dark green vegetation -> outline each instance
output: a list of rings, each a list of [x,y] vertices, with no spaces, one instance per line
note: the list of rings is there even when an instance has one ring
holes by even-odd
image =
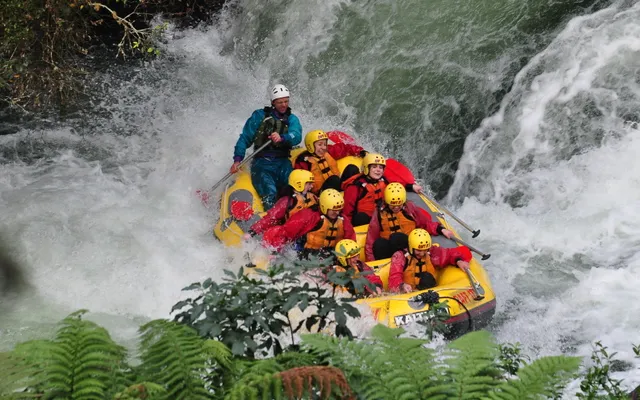
[[[113,341],[105,329],[83,318],[85,311],[81,310],[64,319],[55,337],[49,340],[36,340],[18,344],[12,352],[0,353],[0,399],[203,399],[559,399],[567,383],[578,376],[581,361],[578,357],[558,356],[544,357],[530,362],[521,354],[520,345],[498,345],[486,331],[472,332],[436,350],[425,347],[426,339],[405,336],[403,330],[376,325],[367,339],[352,339],[340,313],[358,314],[356,309],[340,300],[330,285],[325,292],[308,277],[297,280],[279,265],[261,275],[266,282],[230,273],[222,284],[207,280],[184,289],[200,291],[200,296],[179,303],[173,308],[184,310],[175,318],[184,322],[155,320],[141,326],[138,350],[133,356],[123,347]],[[609,376],[616,361],[598,342],[592,356],[592,366],[583,373],[578,397],[582,399],[628,399],[617,381]],[[332,332],[340,334],[306,333],[297,338],[289,335],[302,324],[307,332],[330,327]],[[352,279],[344,275],[330,275],[329,280],[343,282]],[[325,322],[322,328],[306,321]],[[282,344],[290,338],[299,342]],[[640,349],[635,345],[634,352],[640,356]],[[300,308],[308,312],[301,318]]]
[[[67,107],[80,97],[84,88],[83,79],[91,70],[90,61],[96,57],[126,59],[154,56],[158,51],[153,44],[165,25],[152,26],[152,18],[159,14],[183,27],[210,20],[212,15],[222,7],[224,0],[195,0],[191,1],[171,0],[106,0],[102,1],[80,0],[7,0],[3,2],[0,21],[0,102],[29,109],[38,109],[52,105]]]
[[[9,247],[3,235],[0,234],[0,300],[6,295],[18,293],[27,286],[27,281],[22,267],[11,254]]]
[[[295,334],[304,327],[307,332],[328,330],[337,335],[351,338],[352,334],[347,325],[347,316],[359,318],[360,312],[351,303],[353,299],[337,296],[337,285],[343,285],[350,281],[359,287],[370,284],[364,277],[354,278],[351,271],[345,272],[328,271],[326,277],[333,285],[324,285],[325,274],[317,268],[303,264],[286,268],[282,265],[272,267],[266,271],[258,269],[254,276],[247,276],[242,269],[236,274],[226,270],[222,283],[217,283],[209,279],[202,283],[195,283],[184,290],[199,290],[198,296],[184,300],[175,305],[172,310],[182,310],[175,319],[196,329],[201,336],[221,341],[231,348],[235,355],[264,356],[271,350],[277,355],[283,352],[283,346],[279,338],[282,334],[295,346]]]

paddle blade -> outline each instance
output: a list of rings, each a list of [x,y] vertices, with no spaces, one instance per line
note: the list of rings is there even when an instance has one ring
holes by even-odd
[[[205,207],[208,207],[209,205],[210,196],[208,191],[199,189],[194,193],[200,198],[200,200]]]
[[[391,158],[386,158],[386,166],[384,174],[389,182],[397,182],[405,185],[415,183],[415,179],[411,171],[403,164],[396,160]]]
[[[250,203],[245,201],[241,201],[233,200],[231,203],[230,211],[232,216],[237,220],[241,221],[245,221],[249,220],[253,216],[254,212]]]
[[[358,144],[355,139],[346,133],[341,131],[328,131],[330,132],[326,132],[330,140],[335,143],[342,143],[352,145],[358,145]]]

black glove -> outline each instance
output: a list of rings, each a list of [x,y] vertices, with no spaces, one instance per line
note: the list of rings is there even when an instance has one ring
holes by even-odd
[[[365,150],[361,150],[358,155],[360,156],[358,157],[364,158],[368,153],[369,152]]]

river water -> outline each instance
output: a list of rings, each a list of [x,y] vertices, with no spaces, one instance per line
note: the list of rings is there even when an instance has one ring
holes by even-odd
[[[209,232],[216,213],[202,206],[193,191],[211,186],[229,170],[234,142],[250,112],[266,105],[268,87],[283,82],[292,92],[291,105],[305,129],[340,129],[354,134],[367,149],[388,153],[408,163],[441,200],[482,234],[474,240],[463,231],[463,237],[493,256],[485,263],[498,297],[498,311],[490,329],[500,341],[520,342],[531,356],[566,353],[587,356],[598,339],[635,367],[617,375],[630,387],[640,384],[639,360],[633,357],[631,344],[640,344],[640,214],[636,206],[640,200],[640,160],[640,2],[481,1],[327,1],[275,0],[266,7],[258,0],[245,0],[221,17],[216,27],[167,32],[161,59],[132,70],[113,70],[95,76],[87,115],[38,129],[28,128],[0,137],[0,232],[13,257],[24,265],[31,286],[20,298],[1,298],[0,347],[51,333],[53,324],[74,310],[85,308],[121,342],[133,343],[138,325],[152,318],[168,318],[170,307],[183,296],[180,289],[192,282],[220,276],[223,268],[236,269],[242,261],[238,251],[224,248]]]

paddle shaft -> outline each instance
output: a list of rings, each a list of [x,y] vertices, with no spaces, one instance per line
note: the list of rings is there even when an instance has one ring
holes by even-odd
[[[465,271],[467,275],[475,294],[475,300],[478,301],[484,299],[485,290],[484,289],[481,285],[475,278],[470,270],[471,269],[468,269]]]
[[[472,251],[481,256],[481,259],[484,260],[488,259],[491,255],[483,252],[476,248],[470,245],[461,239],[458,238],[452,235],[451,240],[453,240],[457,243],[463,245],[467,247]]]
[[[271,144],[273,142],[269,139],[265,144],[256,150],[251,154],[248,156],[239,164],[238,169],[240,168],[249,161],[257,155],[260,151],[264,150],[267,146]],[[234,174],[230,172],[229,172],[219,181],[209,189],[209,192],[213,192],[216,189],[225,181],[230,177]]]
[[[477,237],[480,233],[480,230],[475,230],[469,226],[448,209],[437,202],[430,196],[423,192],[421,194],[423,195],[438,208],[442,210],[448,215],[458,222],[461,225],[468,230],[473,234],[473,238]]]

